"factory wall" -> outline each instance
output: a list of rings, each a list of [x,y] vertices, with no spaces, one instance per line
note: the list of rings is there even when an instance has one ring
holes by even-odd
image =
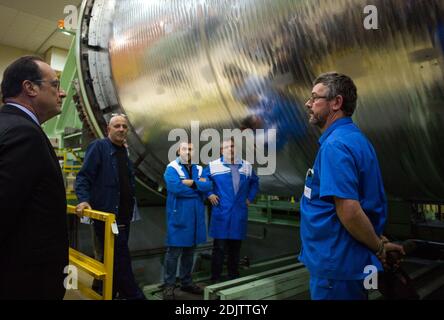
[[[59,72],[62,72],[66,63],[68,55],[68,51],[67,50],[55,47],[51,47],[45,54],[45,59],[51,67],[55,70]]]
[[[0,82],[3,77],[3,73],[7,66],[16,59],[22,56],[27,55],[33,55],[36,53],[18,48],[2,45],[0,43]],[[68,51],[60,48],[52,47],[44,54],[44,58],[50,65],[54,70],[61,72],[63,69],[67,59]]]
[[[8,46],[2,45],[0,43],[0,81],[2,80],[4,71],[9,64],[20,56],[32,54],[32,52]]]

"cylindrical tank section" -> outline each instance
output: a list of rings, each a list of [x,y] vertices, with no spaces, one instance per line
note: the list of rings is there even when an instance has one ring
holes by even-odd
[[[183,128],[190,132],[191,121],[199,121],[199,130],[214,128],[220,133],[224,129],[244,128],[276,129],[276,173],[261,177],[261,191],[268,194],[297,196],[301,193],[307,169],[312,166],[318,147],[319,130],[309,126],[304,104],[311,93],[312,81],[318,74],[334,70],[352,76],[358,88],[358,106],[353,118],[375,146],[381,166],[387,193],[391,196],[408,200],[444,200],[444,53],[444,3],[440,0],[375,0],[369,8],[366,0],[179,0],[157,1],[133,0],[88,0],[83,3],[81,27],[78,39],[78,62],[81,73],[81,88],[86,101],[88,121],[93,131],[104,132],[105,123],[112,113],[123,112],[127,115],[131,126],[128,142],[131,158],[136,164],[138,177],[153,188],[163,185],[163,172],[168,161],[168,151],[173,142],[168,141],[169,132],[175,128]]]

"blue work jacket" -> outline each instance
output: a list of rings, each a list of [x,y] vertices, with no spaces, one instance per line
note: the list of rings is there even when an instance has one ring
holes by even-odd
[[[195,188],[189,187],[182,183],[183,179],[191,179],[189,174],[185,167],[178,158],[170,163],[167,167],[164,174],[164,179],[166,183],[167,193],[167,204],[166,208],[167,214],[167,245],[177,247],[190,247],[207,241],[205,217],[205,211],[204,200],[207,193],[212,187],[212,183],[203,173],[203,168],[198,165],[191,165],[192,178],[195,183]],[[207,181],[199,181],[200,178],[205,178]]]
[[[251,164],[243,160],[238,166],[240,175],[239,188],[237,193],[234,192],[231,170],[229,166],[224,163],[223,156],[221,158],[211,162],[204,170],[206,175],[208,175],[213,183],[213,190],[207,195],[216,194],[219,198],[219,204],[212,207],[212,210],[209,235],[213,238],[218,239],[231,239],[240,240],[245,239],[246,235],[248,218],[248,208],[246,202],[247,198],[251,202],[253,202],[258,191],[259,187],[258,178]]]
[[[120,193],[118,168],[116,154],[116,148],[108,138],[93,141],[88,147],[86,151],[84,161],[81,169],[77,175],[75,185],[75,190],[79,203],[83,202],[87,202],[91,205],[92,209],[105,212],[113,213],[117,216],[119,208]],[[127,156],[127,162],[129,173],[131,192],[135,195],[135,182],[133,166],[129,158]],[[132,221],[139,220],[140,218],[135,199],[134,200],[134,208]]]
[[[376,234],[381,236],[385,224],[386,218],[387,205],[381,173],[373,146],[352,121],[349,116],[335,121],[322,135],[319,140],[320,148],[313,167],[307,173],[304,192],[301,199],[301,224],[300,231],[302,246],[300,261],[304,263],[313,276],[327,279],[346,280],[354,280],[363,279],[367,275],[364,271],[367,265],[372,265],[381,271],[381,264],[372,251],[352,236],[341,223],[336,211],[334,197],[345,199],[357,200],[372,224]]]

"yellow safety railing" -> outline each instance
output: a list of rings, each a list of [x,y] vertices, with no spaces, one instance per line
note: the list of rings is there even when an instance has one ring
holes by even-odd
[[[76,196],[74,190],[75,180],[78,173],[82,167],[82,158],[78,155],[77,151],[70,148],[62,148],[56,150],[59,160],[63,158],[61,168],[64,175],[67,201],[68,200],[76,201]]]
[[[78,156],[76,152],[71,149],[62,149],[63,155],[63,169],[62,167],[63,172],[69,174],[69,173],[76,174],[78,173],[82,166],[81,164],[82,162],[81,158]],[[68,156],[69,154],[73,155],[76,160],[76,161],[80,163],[80,165],[68,165]]]
[[[103,281],[103,294],[102,296],[81,282],[78,283],[79,290],[88,297],[97,300],[112,300],[113,271],[114,251],[114,235],[112,231],[112,224],[115,223],[115,215],[110,213],[106,213],[94,210],[89,210],[85,209],[83,212],[83,216],[102,221],[105,223],[104,242],[104,256],[103,263],[88,256],[72,248],[69,248],[69,256],[70,264],[75,266],[97,279]],[[67,205],[67,214],[75,214],[75,207],[71,205]]]

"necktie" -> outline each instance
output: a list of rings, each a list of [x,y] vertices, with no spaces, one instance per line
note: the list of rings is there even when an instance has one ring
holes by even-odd
[[[231,170],[233,187],[235,194],[238,192],[239,188],[240,177],[239,173],[239,169],[238,165],[234,164],[230,165]]]

